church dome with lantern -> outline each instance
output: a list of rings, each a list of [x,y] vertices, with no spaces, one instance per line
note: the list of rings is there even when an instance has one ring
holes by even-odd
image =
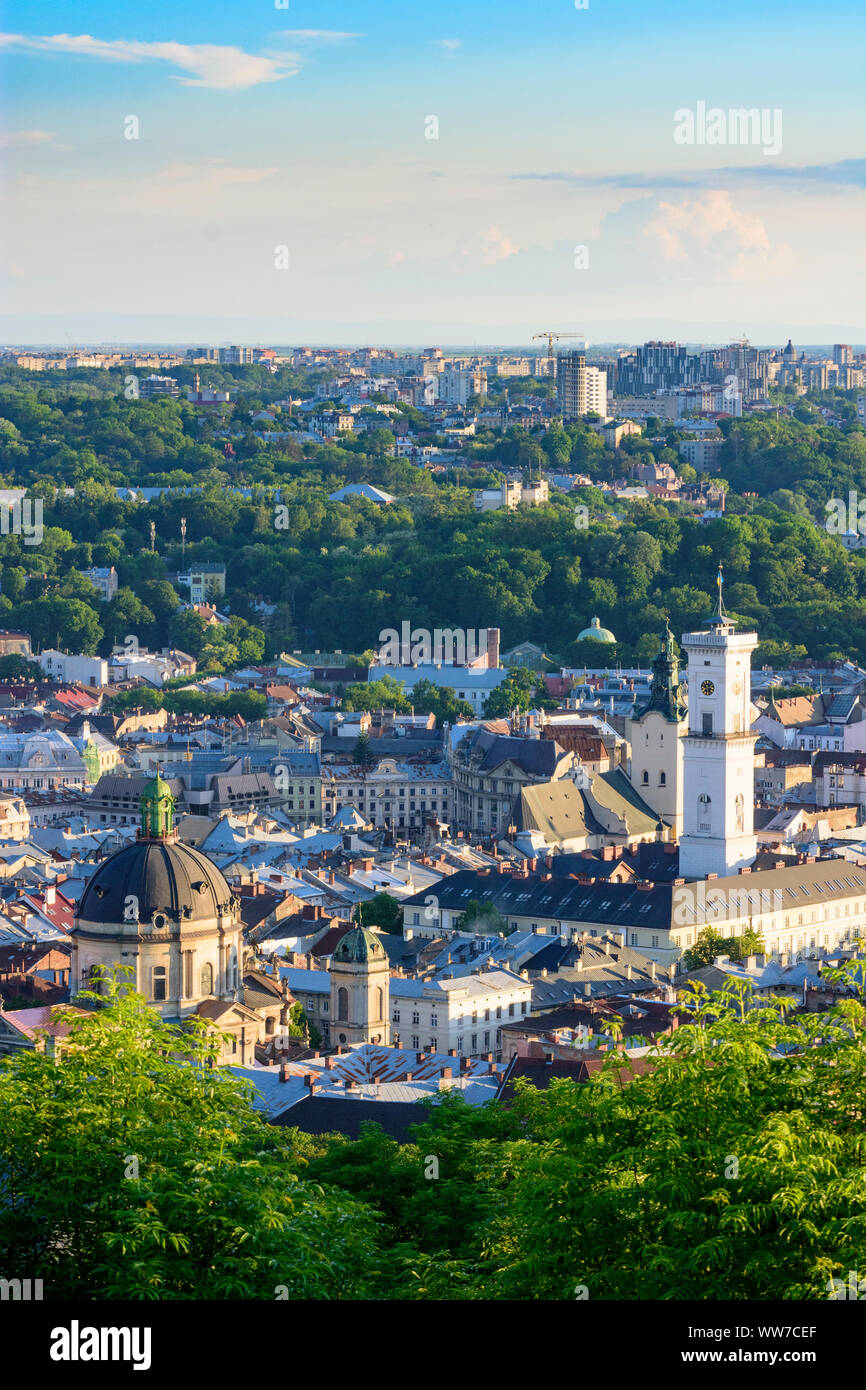
[[[180,842],[173,824],[174,799],[169,785],[158,774],[146,787],[140,800],[141,822],[135,841],[112,853],[90,878],[79,903],[72,933],[73,952],[72,971],[73,993],[99,977],[99,967],[126,969],[126,979],[167,1017],[182,1017],[195,1011],[203,999],[236,1000],[241,999],[242,927],[238,906],[223,873],[200,851]]]
[[[615,644],[616,639],[613,633],[608,629],[601,626],[600,620],[597,616],[593,616],[589,626],[579,632],[577,640],[580,641],[589,639],[608,644]]]

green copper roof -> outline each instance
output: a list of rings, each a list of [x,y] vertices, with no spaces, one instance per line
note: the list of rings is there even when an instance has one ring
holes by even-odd
[[[337,961],[362,963],[372,959],[379,959],[384,958],[385,952],[381,943],[371,931],[359,926],[343,936],[334,951],[333,959]]]
[[[582,630],[578,635],[578,640],[590,639],[609,644],[615,643],[616,639],[613,633],[608,629],[601,627],[600,620],[597,616],[591,619],[590,626]]]

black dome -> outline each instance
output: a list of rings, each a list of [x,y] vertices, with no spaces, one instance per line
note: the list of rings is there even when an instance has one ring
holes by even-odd
[[[86,922],[111,924],[123,922],[127,898],[136,897],[138,920],[148,923],[155,912],[162,912],[174,920],[197,921],[211,919],[228,910],[232,895],[229,885],[217,867],[201,852],[178,841],[154,839],[136,841],[112,854],[91,877],[80,900],[77,917]]]

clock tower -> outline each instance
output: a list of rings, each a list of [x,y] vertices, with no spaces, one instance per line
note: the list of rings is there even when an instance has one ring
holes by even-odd
[[[753,818],[754,794],[754,747],[757,736],[750,730],[750,657],[758,642],[757,633],[737,632],[722,603],[722,579],[720,570],[718,612],[708,623],[706,632],[683,634],[682,645],[688,657],[688,731],[683,743],[683,832],[680,842],[679,870],[682,877],[693,879],[704,878],[707,874],[730,875],[753,862],[758,851]]]

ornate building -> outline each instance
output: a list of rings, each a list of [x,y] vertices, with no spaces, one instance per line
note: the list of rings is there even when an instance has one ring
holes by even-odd
[[[72,932],[71,993],[97,987],[103,969],[125,968],[129,973],[122,977],[165,1019],[177,1022],[196,1014],[230,1035],[220,1060],[253,1061],[256,1040],[275,1029],[275,1021],[244,1005],[242,922],[237,902],[221,872],[203,853],[179,841],[173,825],[174,799],[167,783],[158,775],[147,785],[141,798],[141,825],[135,841],[112,854],[95,872],[82,895]],[[278,1001],[271,1012],[279,1019]]]
[[[687,730],[685,705],[679,683],[679,666],[673,634],[668,626],[661,638],[659,651],[653,662],[653,679],[649,698],[628,723],[626,735],[631,748],[629,774],[633,787],[664,823],[671,828],[673,838],[679,838],[683,824],[683,740]]]
[[[330,1018],[329,1037],[330,1045],[361,1043],[389,1044],[390,1028],[390,1008],[389,1004],[390,966],[386,952],[374,933],[359,926],[342,937],[333,954],[330,971]]]

